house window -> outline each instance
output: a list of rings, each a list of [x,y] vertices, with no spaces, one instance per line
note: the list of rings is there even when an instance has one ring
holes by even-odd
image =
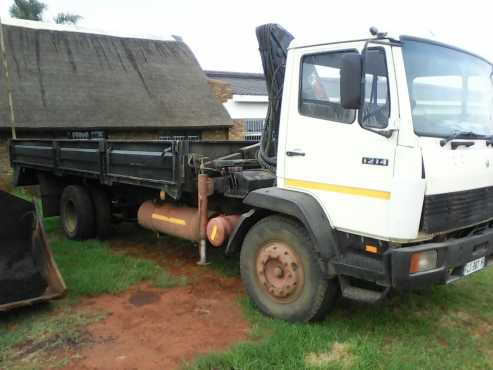
[[[100,139],[105,139],[106,135],[104,131],[70,131],[68,134],[68,138],[71,139],[79,140]]]
[[[340,72],[343,56],[350,53],[356,53],[356,51],[343,51],[341,52],[332,52],[308,55],[303,58],[302,63],[302,74],[300,98],[300,114],[308,116],[343,123],[350,123],[354,122],[356,115],[356,110],[344,109],[340,103]]]
[[[264,126],[265,120],[263,119],[246,119],[245,122],[245,129],[244,138],[245,140],[254,141],[260,141],[262,134]]]
[[[175,141],[173,140],[188,141],[196,141],[200,140],[199,136],[197,135],[163,135],[158,138],[161,140],[168,140]]]
[[[162,140],[170,140],[175,141],[173,140],[188,141],[196,141],[200,140],[200,132],[198,131],[164,131],[160,133],[159,139]]]

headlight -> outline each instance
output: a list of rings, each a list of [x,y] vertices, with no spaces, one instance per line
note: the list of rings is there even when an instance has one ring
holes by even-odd
[[[437,266],[437,250],[429,250],[431,251],[420,252],[416,253],[411,256],[409,270],[410,273],[414,273],[427,271],[435,269]]]

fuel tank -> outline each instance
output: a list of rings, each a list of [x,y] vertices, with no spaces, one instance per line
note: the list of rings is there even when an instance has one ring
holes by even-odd
[[[199,213],[197,208],[185,207],[181,207],[168,203],[161,203],[150,201],[145,201],[140,207],[138,211],[138,221],[141,226],[147,229],[197,242],[200,238]]]

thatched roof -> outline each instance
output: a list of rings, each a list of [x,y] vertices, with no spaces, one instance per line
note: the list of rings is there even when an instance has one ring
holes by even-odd
[[[82,129],[97,128],[216,128],[232,125],[229,116],[213,94],[207,82],[207,78],[187,45],[181,41],[136,38],[87,31],[77,27],[49,25],[38,22],[3,20],[3,33],[6,49],[9,73],[12,87],[16,126],[30,128],[78,128]],[[0,128],[10,127],[10,115],[6,87],[5,70],[0,62]]]

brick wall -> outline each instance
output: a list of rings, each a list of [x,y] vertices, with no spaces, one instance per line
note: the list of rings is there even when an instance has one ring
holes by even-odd
[[[244,120],[233,120],[233,126],[228,129],[204,130],[200,135],[202,140],[244,140]],[[135,131],[133,132],[124,131],[120,132],[108,132],[108,139],[123,140],[131,139],[138,140],[155,140],[159,139],[160,133],[157,131]]]
[[[108,139],[119,140],[158,140],[160,136],[159,130],[149,130],[147,131],[106,131]]]
[[[228,83],[219,80],[209,79],[208,82],[213,92],[216,97],[221,103],[225,103],[226,102],[230,99],[232,98],[233,94],[231,87]]]
[[[108,139],[123,140],[133,139],[136,140],[155,140],[159,139],[160,135],[160,131],[135,131],[131,132],[127,131],[120,132],[108,132]],[[205,130],[201,132],[200,138],[203,140],[242,140],[243,138],[238,134],[235,136],[231,136],[231,132],[235,126],[230,129],[225,129]],[[169,132],[170,135],[173,132]]]
[[[108,138],[116,140],[127,140],[131,139],[136,140],[158,140],[162,132],[157,131],[136,131],[108,132]],[[230,129],[217,129],[213,130],[205,130],[201,132],[200,137],[203,140],[234,140],[229,137]],[[170,130],[170,131],[166,133],[170,135],[174,133]],[[178,132],[179,135],[183,134],[183,132]]]
[[[206,140],[244,140],[245,129],[243,120],[233,120],[233,126],[227,130],[215,130],[202,133],[202,138]],[[209,79],[208,81],[215,95],[220,102],[224,103],[231,99],[233,95],[231,87],[228,83],[220,80]]]
[[[238,120],[233,120],[233,126],[229,129],[228,136],[228,140],[244,140],[245,130],[245,124],[244,120],[236,119]]]
[[[218,129],[216,130],[211,130],[203,131],[201,137],[202,140],[228,140],[228,129]]]

